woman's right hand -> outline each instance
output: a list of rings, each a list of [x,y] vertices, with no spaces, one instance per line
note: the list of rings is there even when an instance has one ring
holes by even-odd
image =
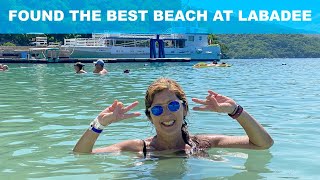
[[[124,107],[123,103],[116,100],[115,100],[112,105],[108,107],[100,113],[97,117],[98,120],[101,125],[106,126],[112,123],[122,120],[131,118],[136,117],[141,115],[142,114],[138,112],[128,113],[126,113],[138,105],[140,103],[137,101],[134,102],[128,106]]]

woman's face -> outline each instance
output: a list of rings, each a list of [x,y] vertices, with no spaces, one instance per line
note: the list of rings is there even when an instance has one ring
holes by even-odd
[[[172,92],[167,89],[162,91],[157,94],[155,94],[154,99],[151,106],[150,111],[151,116],[151,120],[155,127],[158,134],[159,133],[170,134],[181,133],[181,129],[184,119],[185,114],[186,116],[186,112],[181,100],[177,98],[177,97],[174,92]],[[168,106],[168,102],[169,103],[173,101],[179,101],[180,105],[180,107],[177,111],[173,112],[169,110]],[[159,105],[163,107],[163,112],[158,116],[154,115],[151,110],[151,108],[155,106],[155,105]]]

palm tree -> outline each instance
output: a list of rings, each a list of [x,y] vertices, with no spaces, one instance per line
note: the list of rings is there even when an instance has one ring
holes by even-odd
[[[218,39],[218,37],[217,36],[213,34],[209,34],[208,37],[208,41],[209,45],[218,44],[219,44]]]

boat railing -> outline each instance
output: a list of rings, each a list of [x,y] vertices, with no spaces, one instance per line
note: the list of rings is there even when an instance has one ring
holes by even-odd
[[[94,34],[91,36],[95,39],[115,38],[130,38],[137,39],[141,38],[148,39],[154,39],[156,38],[156,34],[106,34],[100,33],[102,34]],[[160,34],[160,39],[178,39],[185,38],[185,35],[181,34]]]
[[[64,41],[64,45],[67,46],[103,46],[104,44],[104,40],[102,39],[86,38],[75,38],[71,39],[65,39]]]
[[[82,38],[64,39],[64,46],[106,46],[106,39],[119,38],[126,38],[135,39],[135,42],[127,42],[119,44],[115,44],[115,46],[133,47],[135,46],[134,44],[140,41],[137,39],[152,39],[156,38],[156,35],[148,34],[94,34],[93,33],[92,38]],[[185,35],[181,34],[161,34],[159,38],[162,39],[181,39],[185,38]],[[146,40],[142,40],[144,44]]]

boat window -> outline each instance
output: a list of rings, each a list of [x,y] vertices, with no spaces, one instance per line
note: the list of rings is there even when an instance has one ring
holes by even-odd
[[[202,36],[199,36],[199,41],[202,41]]]
[[[150,43],[149,41],[143,40],[139,40],[141,41],[137,41],[135,42],[137,47],[149,47]]]
[[[194,41],[194,36],[188,36],[188,41]]]
[[[115,46],[116,45],[121,45],[125,42],[122,40],[116,40]]]
[[[111,40],[106,40],[105,43],[106,46],[112,46],[113,45]]]
[[[165,47],[168,48],[173,48],[175,43],[174,42],[173,40],[167,40],[163,41],[165,42]]]
[[[176,46],[178,48],[184,48],[185,46],[185,41],[183,40],[177,40],[176,43],[177,43]]]

